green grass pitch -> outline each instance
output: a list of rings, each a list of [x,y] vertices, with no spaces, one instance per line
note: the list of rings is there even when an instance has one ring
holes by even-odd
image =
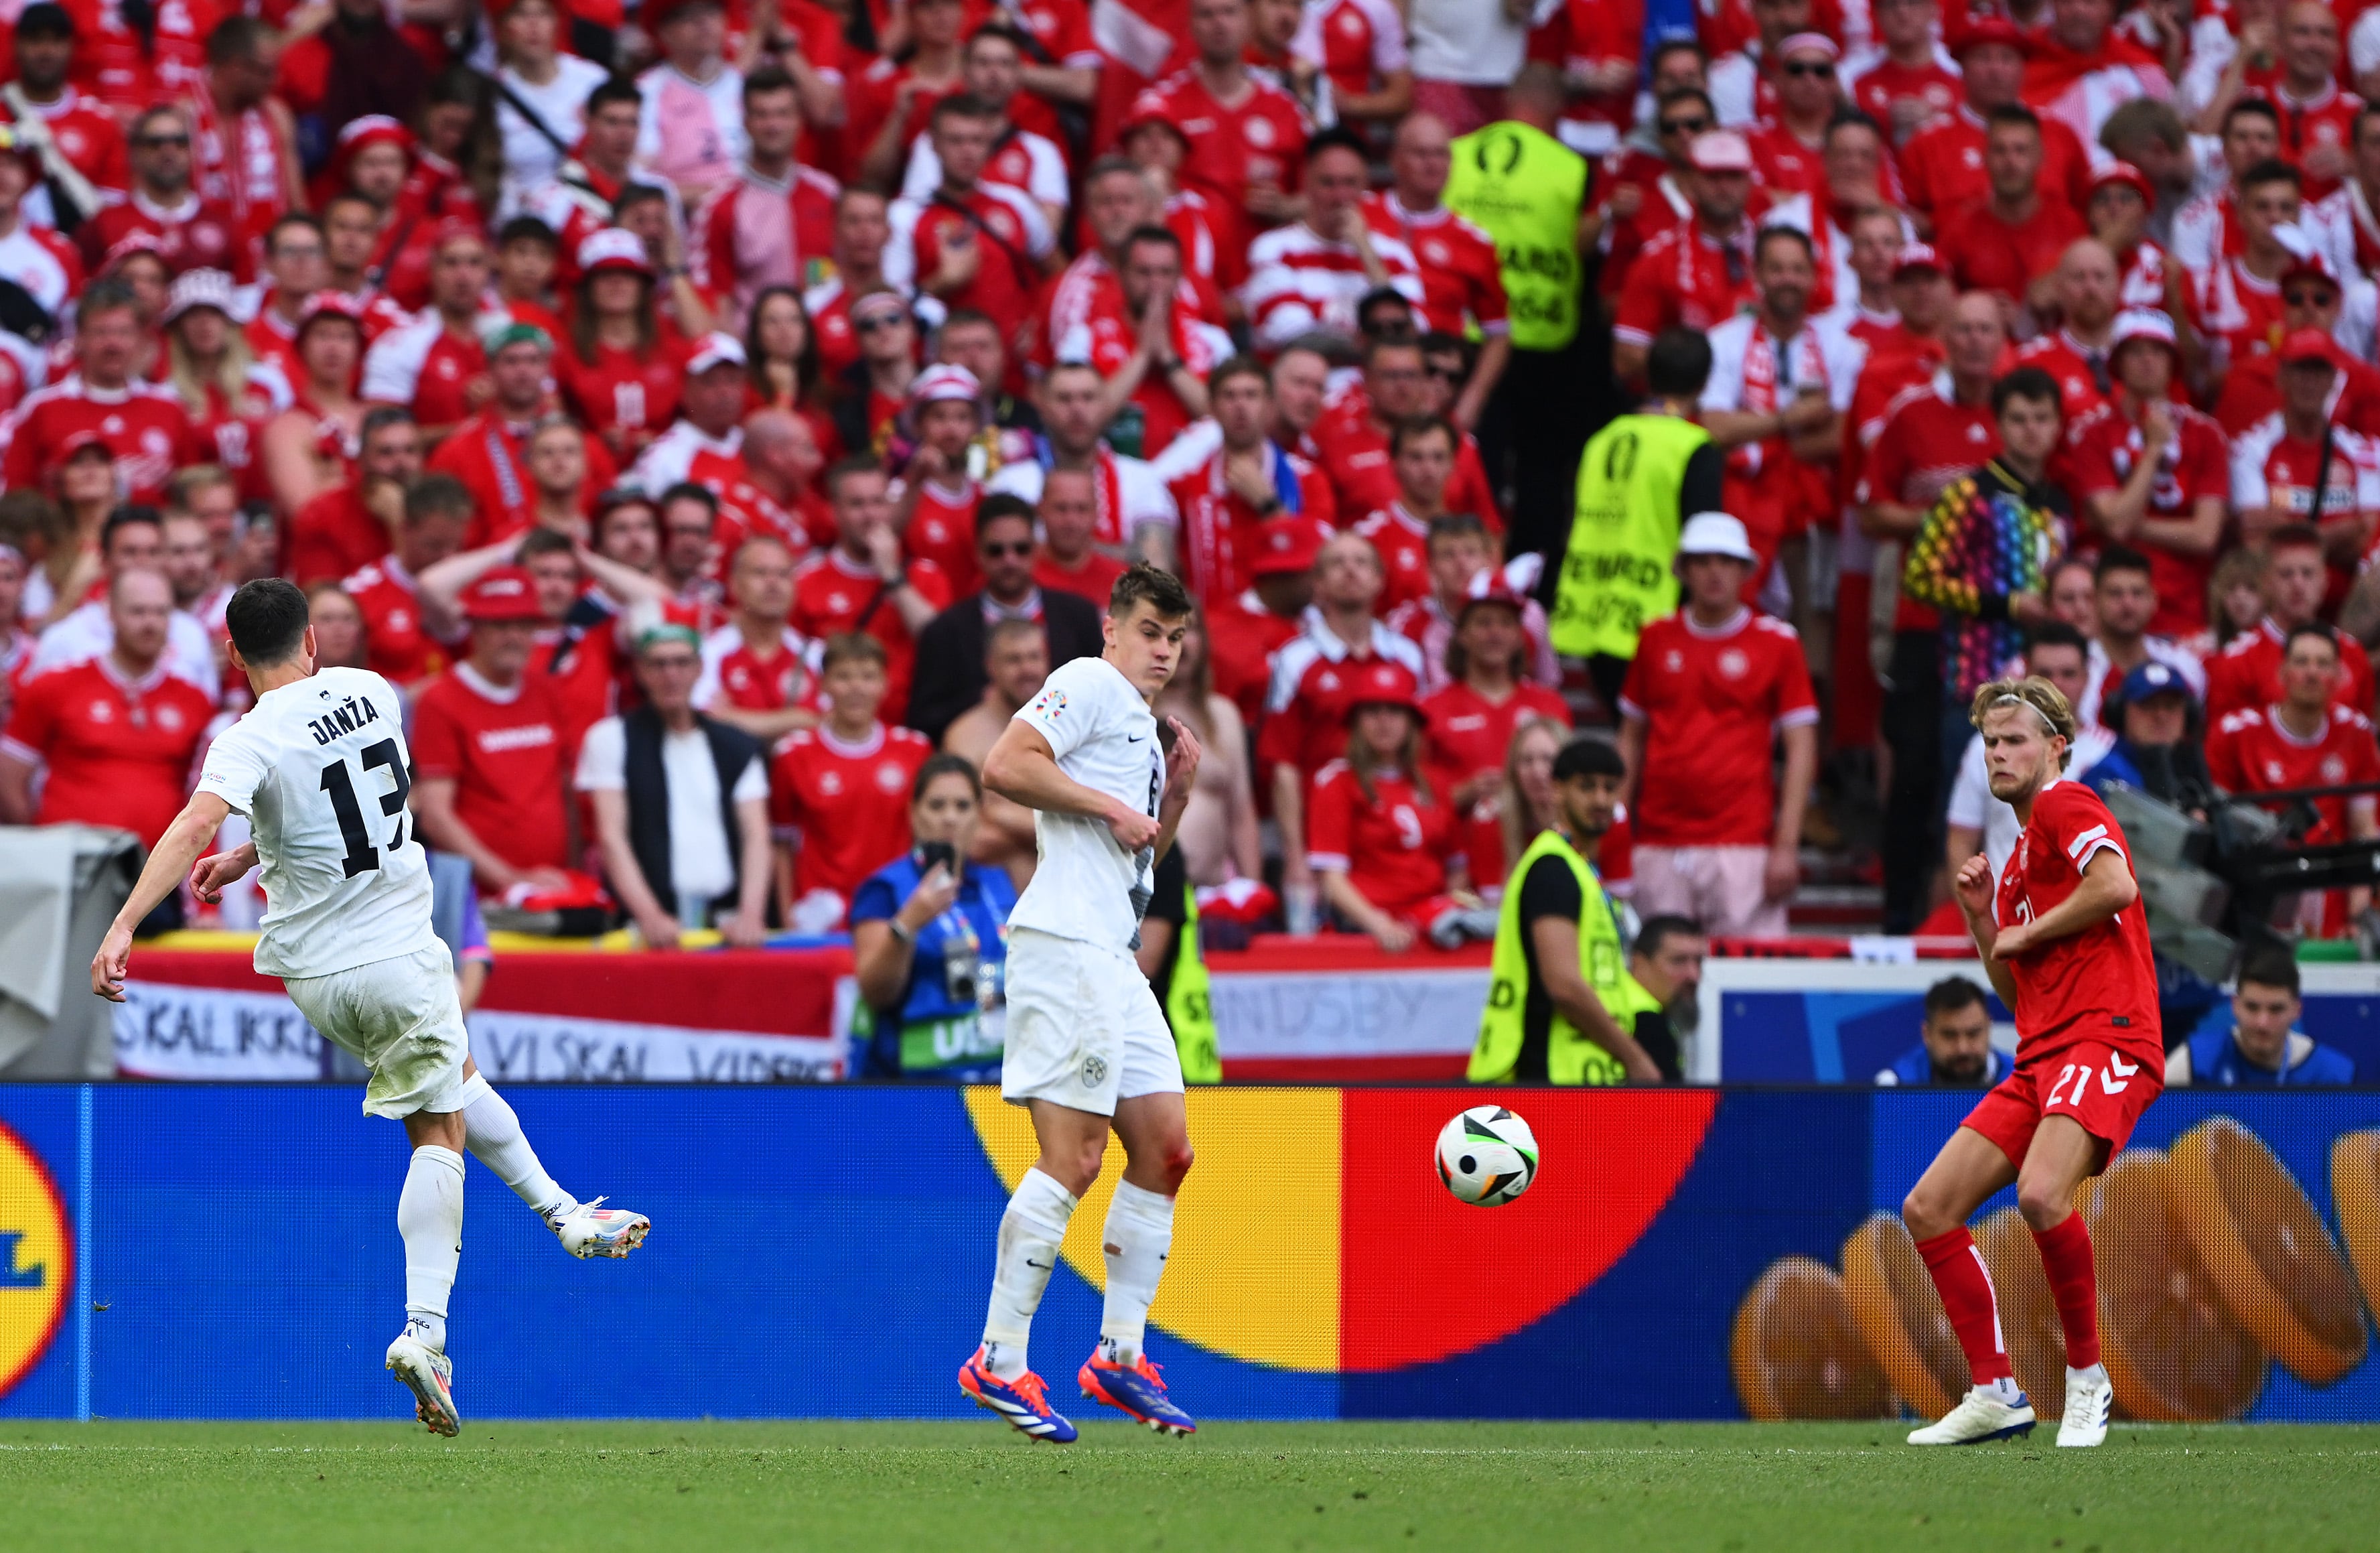
[[[1160,1440],[1127,1425],[1092,1424],[1073,1448],[1031,1445],[990,1423],[471,1423],[455,1442],[387,1423],[0,1425],[0,1547],[58,1550],[467,1549],[471,1553],[537,1553],[542,1549],[1013,1548],[1168,1549],[1543,1547],[2008,1549],[2277,1549],[2310,1553],[2380,1547],[2380,1427],[2119,1426],[2099,1451],[2058,1452],[2046,1426],[2029,1443],[1922,1452],[1898,1443],[1906,1425],[1394,1424],[1215,1424],[1193,1440]]]

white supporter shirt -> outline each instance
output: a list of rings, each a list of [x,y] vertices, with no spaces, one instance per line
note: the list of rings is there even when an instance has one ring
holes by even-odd
[[[681,733],[663,733],[662,759],[669,803],[671,885],[680,896],[692,895],[708,903],[735,889],[735,864],[721,819],[718,771],[708,739],[698,726]],[[583,741],[574,780],[577,792],[626,791],[625,730],[622,719],[613,715],[593,723]],[[747,761],[731,796],[736,805],[768,798],[765,752]],[[675,916],[677,902],[662,900],[662,910]]]
[[[1153,524],[1173,528],[1178,523],[1178,506],[1165,481],[1148,461],[1108,453],[1103,459],[1113,474],[1116,492],[1122,505],[1119,528],[1126,542],[1142,527]],[[985,492],[1012,494],[1038,507],[1048,473],[1038,459],[1023,459],[1004,465],[984,483]],[[1103,497],[1107,468],[1099,471]]]
[[[435,947],[429,869],[406,806],[411,763],[403,731],[406,703],[382,676],[358,668],[326,668],[309,678],[268,690],[241,719],[216,737],[204,758],[197,791],[215,795],[249,820],[267,904],[253,961],[258,973],[289,978],[313,978]]]
[[[1057,668],[1036,697],[1014,715],[1044,735],[1064,776],[1153,817],[1158,813],[1164,785],[1164,759],[1151,707],[1122,672],[1103,657],[1077,659]],[[1128,856],[1103,820],[1039,810],[1036,814],[1038,867],[1011,916],[1011,924],[1125,953],[1135,941],[1154,871],[1153,848]]]
[[[732,427],[723,438],[713,439],[682,417],[647,446],[624,482],[646,492],[656,501],[673,486],[689,479],[693,460],[705,452],[725,458],[739,458],[743,433],[741,427]]]
[[[533,85],[508,66],[500,68],[496,79],[554,134],[552,140],[499,93],[495,112],[503,157],[504,208],[515,208],[525,193],[553,180],[566,154],[554,144],[557,138],[564,147],[576,147],[583,135],[586,100],[608,77],[608,73],[595,63],[566,53],[555,56],[555,77],[543,86]]]
[[[79,664],[110,652],[115,645],[113,619],[104,598],[87,601],[40,632],[33,651],[28,677]],[[166,647],[161,661],[167,672],[199,688],[212,698],[220,699],[223,688],[207,625],[197,615],[177,608],[169,616]],[[29,592],[24,604],[30,614],[35,601]]]
[[[1240,293],[1259,346],[1274,350],[1304,334],[1318,330],[1354,335],[1356,306],[1374,287],[1353,244],[1323,238],[1300,221],[1269,230],[1256,239],[1247,251],[1250,273]],[[1368,240],[1392,287],[1410,301],[1418,318],[1422,313],[1424,296],[1416,260],[1402,239],[1371,232]]]
[[[1018,188],[1045,206],[1062,211],[1070,201],[1070,176],[1064,158],[1053,142],[1029,130],[1012,129],[1012,136],[1027,158],[1029,168],[1026,181],[1020,185],[1002,179],[986,179]],[[927,133],[921,130],[913,140],[899,198],[922,207],[930,202],[942,179],[942,166]],[[1004,148],[996,144],[993,155]]]

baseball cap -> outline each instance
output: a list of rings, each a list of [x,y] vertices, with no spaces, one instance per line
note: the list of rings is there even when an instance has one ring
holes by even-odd
[[[577,266],[582,274],[590,274],[602,269],[623,269],[650,277],[653,271],[641,239],[623,228],[612,227],[594,232],[581,241],[577,255]]]
[[[516,345],[528,344],[550,355],[554,348],[553,342],[545,330],[536,324],[513,319],[506,315],[497,315],[497,319],[482,335],[482,346],[486,356],[492,359],[504,349]]]
[[[176,277],[162,321],[168,325],[194,308],[212,308],[228,318],[235,317],[233,279],[226,272],[213,269],[192,269]]]
[[[2114,323],[2109,351],[2111,357],[2127,344],[2138,340],[2151,340],[2162,345],[2169,350],[2178,350],[2177,332],[2170,316],[2160,310],[2146,309],[2132,309],[2120,313]]]
[[[2024,31],[2006,17],[1994,12],[1973,18],[1951,33],[1948,41],[1949,50],[1955,58],[1973,47],[1997,43],[2013,49],[2022,55],[2030,55],[2030,41]]]
[[[1751,150],[1745,139],[1736,131],[1721,129],[1706,132],[1690,143],[1690,161],[1695,171],[1752,173],[1754,164]]]
[[[2329,334],[2318,329],[2304,328],[2291,332],[2285,339],[2277,355],[2278,361],[2284,366],[2318,360],[2336,369],[2345,366],[2345,354]]]
[[[113,452],[99,432],[90,430],[78,430],[67,434],[53,451],[47,462],[45,473],[54,473],[62,468],[81,453],[95,448],[113,460]]]
[[[980,383],[970,370],[955,364],[942,363],[926,368],[914,380],[908,397],[909,405],[917,406],[942,401],[960,401],[972,405],[979,402],[981,394]]]
[[[1932,245],[1921,242],[1912,242],[1904,245],[1895,261],[1891,278],[1898,279],[1907,273],[1922,271],[1946,275],[1949,273],[1948,264]]]
[[[300,336],[317,321],[327,318],[346,321],[361,328],[364,315],[362,307],[351,297],[342,293],[327,289],[310,294],[301,308],[296,330]]]
[[[697,376],[717,366],[727,364],[741,368],[747,364],[747,355],[741,343],[733,336],[722,332],[715,331],[704,336],[695,354],[687,362],[686,376]]]
[[[2120,687],[2120,698],[2127,703],[2136,703],[2159,694],[2179,694],[2194,704],[2197,698],[2187,680],[2173,667],[2161,661],[2151,661],[2136,666],[2126,674]]]
[[[1318,519],[1297,516],[1281,516],[1263,522],[1256,528],[1255,553],[1249,564],[1250,574],[1257,577],[1309,572],[1332,530]]]
[[[533,578],[525,568],[510,564],[489,571],[465,589],[460,600],[463,616],[470,622],[500,622],[543,621],[544,613],[538,602]]]
[[[1346,693],[1347,716],[1351,720],[1362,708],[1372,705],[1394,705],[1417,712],[1419,708],[1418,684],[1411,672],[1400,664],[1379,659],[1364,666],[1354,676]]]
[[[1152,90],[1141,91],[1133,101],[1118,131],[1118,140],[1130,136],[1135,129],[1151,125],[1160,125],[1186,142],[1186,136],[1170,101],[1161,93]]]
[[[2121,185],[2134,189],[2143,200],[2153,206],[2155,202],[2155,192],[2146,175],[2138,167],[2128,162],[2118,160],[2103,164],[2091,177],[2090,189],[2095,194],[2100,188],[2114,185]]]
[[[1720,512],[1706,512],[1693,515],[1683,527],[1678,549],[1679,556],[1722,554],[1756,565],[1759,560],[1749,540],[1747,529],[1740,519]]]

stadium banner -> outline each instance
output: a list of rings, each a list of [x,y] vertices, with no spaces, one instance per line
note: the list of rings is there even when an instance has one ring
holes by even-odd
[[[1877,1073],[1919,1046],[1925,989],[1948,977],[1963,977],[1986,992],[1995,1022],[1993,1044],[2012,1054],[2017,1035],[2009,1012],[1995,995],[1979,960],[1882,960],[1707,959],[1698,996],[1696,1027],[1688,1044],[1688,1078],[1700,1083],[1871,1084]],[[2361,1082],[2380,1083],[2380,963],[2305,964],[2300,965],[2304,1007],[2297,1027],[2352,1059]],[[2207,1008],[2189,1033],[2230,1026],[2230,1002],[2225,996]],[[2180,1041],[2168,1031],[2168,1049]]]
[[[850,1022],[857,993],[848,950],[832,948],[665,954],[565,951],[503,954],[470,1022],[474,1056],[494,1082],[828,1082],[848,1076]],[[1366,940],[1359,944],[1280,944],[1209,956],[1220,1052],[1232,1076],[1262,1082],[1460,1081],[1487,990],[1486,950],[1391,958]],[[142,1079],[243,1082],[297,1081],[353,1074],[295,1009],[275,979],[255,974],[246,950],[140,949],[115,1026],[119,1073]]]
[[[1150,1343],[1178,1397],[1203,1419],[1419,1417],[1889,1417],[1935,1413],[1965,1385],[1964,1366],[1895,1209],[1974,1097],[1946,1091],[1831,1089],[1511,1090],[1317,1087],[1202,1090],[1188,1097],[1198,1161],[1184,1190]],[[512,1091],[532,1142],[563,1184],[650,1214],[651,1239],[628,1261],[577,1263],[484,1167],[468,1166],[462,1270],[449,1320],[466,1418],[975,1416],[951,1378],[978,1339],[996,1229],[1008,1189],[1035,1156],[1027,1121],[990,1090],[910,1086],[548,1085]],[[361,1115],[358,1088],[320,1085],[0,1086],[0,1417],[409,1418],[410,1403],[380,1360],[401,1318],[402,1254],[393,1218],[407,1156],[400,1127]],[[2380,1422],[2369,1312],[2380,1304],[2380,1092],[2168,1093],[2082,1203],[2100,1265],[2102,1341],[2126,1416]],[[2020,1377],[2046,1412],[2062,1401],[2060,1333],[2031,1240],[2005,1193],[1976,1218]],[[1543,1156],[1529,1193],[1499,1209],[1462,1207],[1435,1179],[1433,1139],[1458,1108],[1500,1099],[1533,1124]],[[1038,1366],[1059,1389],[1097,1336],[1102,1231],[1121,1151],[1076,1213],[1033,1334]],[[590,1366],[556,1332],[613,1333],[606,1364]],[[174,1363],[198,1320],[225,1364]]]

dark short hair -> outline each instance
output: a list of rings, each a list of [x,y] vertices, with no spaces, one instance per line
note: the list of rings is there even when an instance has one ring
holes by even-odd
[[[1670,939],[1679,937],[1705,937],[1705,929],[1697,921],[1681,915],[1664,914],[1651,916],[1642,922],[1631,947],[1631,953],[1649,956],[1658,953]]]
[[[358,433],[358,446],[368,443],[380,432],[393,426],[412,426],[418,424],[410,407],[397,405],[376,405],[366,411],[360,423]]]
[[[2094,569],[2095,581],[2102,580],[2113,573],[2129,572],[2153,576],[2153,567],[2148,558],[2139,551],[2119,543],[2110,543],[2102,547]]]
[[[991,20],[979,24],[965,41],[965,46],[971,48],[976,42],[988,39],[1008,42],[1022,55],[1030,55],[1036,51],[1019,30],[1004,21]]]
[[[1815,245],[1808,234],[1794,226],[1781,224],[1774,224],[1762,227],[1755,237],[1754,248],[1754,261],[1756,265],[1764,258],[1767,248],[1774,241],[1785,240],[1799,244],[1805,257],[1815,261]]]
[[[969,92],[961,92],[944,99],[934,105],[929,115],[929,126],[938,126],[947,119],[961,117],[986,120],[1000,117],[1000,113],[983,99]]]
[[[1370,148],[1361,137],[1352,130],[1342,126],[1335,126],[1318,132],[1309,139],[1305,150],[1304,162],[1309,166],[1324,152],[1333,150],[1347,151],[1369,166]]]
[[[2290,950],[2281,944],[2263,943],[2251,948],[2244,952],[2235,977],[2236,986],[2243,989],[2249,983],[2285,989],[2294,998],[2301,993],[2300,967]]]
[[[973,762],[962,756],[948,752],[941,752],[930,756],[921,764],[913,781],[910,801],[913,805],[921,800],[925,793],[936,780],[947,775],[958,775],[965,779],[976,797],[980,801],[982,791],[980,773]]]
[[[945,336],[953,327],[990,327],[998,336],[1002,333],[1000,323],[989,314],[978,309],[962,307],[947,309],[938,332]]]
[[[1258,382],[1269,395],[1272,390],[1269,374],[1266,367],[1253,356],[1236,355],[1224,359],[1209,370],[1206,385],[1209,395],[1217,394],[1224,383],[1236,377],[1249,377]]]
[[[555,554],[576,557],[576,545],[568,536],[552,528],[538,527],[531,529],[522,537],[516,550],[516,560],[524,563],[540,555]]]
[[[261,58],[268,34],[265,25],[258,18],[243,14],[234,14],[220,22],[208,36],[205,46],[205,60],[212,67]]]
[[[131,285],[120,277],[110,276],[91,283],[84,291],[77,309],[78,319],[88,321],[103,312],[120,310],[138,310],[138,297]]]
[[[1484,540],[1488,536],[1485,525],[1475,515],[1466,513],[1447,515],[1431,520],[1427,530],[1425,551],[1434,551],[1440,541],[1463,538],[1477,538]]]
[[[2257,116],[2265,119],[2277,132],[2282,126],[2281,116],[2276,105],[2263,98],[2252,96],[2242,96],[2234,102],[2223,115],[2220,123],[2220,133],[2227,135],[2234,121],[2242,116]]]
[[[1448,439],[1450,450],[1459,450],[1462,445],[1461,437],[1450,420],[1438,416],[1416,416],[1403,419],[1392,429],[1390,440],[1391,457],[1401,455],[1407,443],[1417,437],[1433,433],[1443,434]]]
[[[976,525],[978,543],[984,528],[994,522],[1011,520],[1024,522],[1029,528],[1037,522],[1034,505],[1012,492],[994,492],[982,497],[977,511]]]
[[[1150,224],[1135,227],[1125,237],[1123,248],[1127,251],[1134,247],[1145,245],[1158,245],[1172,249],[1178,257],[1181,253],[1183,245],[1175,233],[1162,225]]]
[[[1848,127],[1864,128],[1876,135],[1880,140],[1889,143],[1889,138],[1882,126],[1874,116],[1861,109],[1846,104],[1838,108],[1826,126],[1822,139],[1830,141],[1836,131]]]
[[[2340,650],[2339,635],[2332,625],[2317,621],[2308,621],[2292,626],[2286,634],[2284,641],[2284,658],[2293,649],[2295,642],[2302,637],[2310,637],[2327,643],[2336,656]]]
[[[228,637],[249,665],[262,667],[285,661],[298,649],[311,615],[307,595],[288,580],[275,576],[251,580],[239,587],[226,605],[225,620]]]
[[[2299,168],[2278,158],[2271,158],[2253,164],[2242,172],[2238,181],[2240,189],[2243,192],[2248,188],[2272,183],[2285,183],[2301,190],[2303,187],[2303,177]]]
[[[2028,365],[2015,368],[1994,382],[1990,395],[1991,407],[1996,418],[2005,413],[2008,405],[2014,400],[2046,401],[2062,414],[2064,406],[2062,392],[2056,379],[2043,368]]]
[[[468,519],[474,516],[475,504],[469,491],[453,475],[431,471],[411,485],[405,497],[404,516],[407,524],[411,525],[431,516],[454,516]]]
[[[1194,603],[1180,579],[1172,573],[1143,561],[1132,564],[1117,578],[1111,589],[1107,613],[1110,617],[1120,620],[1129,615],[1135,604],[1147,601],[1160,617],[1170,620],[1187,617],[1193,613]]]
[[[555,230],[540,217],[529,214],[515,215],[501,224],[496,233],[496,246],[501,249],[517,242],[535,242],[558,252],[561,243]]]
[[[2032,109],[2017,103],[2010,103],[1991,110],[1985,116],[1987,130],[2009,126],[2020,126],[2031,128],[2037,136],[2042,132],[2040,116]]]
[[[863,473],[890,479],[880,461],[872,455],[863,453],[848,455],[828,468],[822,479],[822,484],[831,501],[839,496],[842,484],[850,478]]]
[[[1699,396],[1706,384],[1713,367],[1713,354],[1706,334],[1681,327],[1671,327],[1656,335],[1648,350],[1645,369],[1649,389],[1656,394],[1673,396]]]
[[[111,549],[115,536],[126,528],[136,526],[143,526],[162,530],[163,516],[157,508],[144,504],[124,504],[112,510],[103,523],[100,535],[100,549],[103,555]]]
[[[2267,535],[2266,549],[2268,554],[2278,550],[2295,548],[2323,549],[2325,541],[2319,529],[2308,523],[2294,523],[2275,528]]]
[[[1658,109],[1663,112],[1679,102],[1691,100],[1700,104],[1706,115],[1716,123],[1716,108],[1708,93],[1700,88],[1682,86],[1672,90],[1659,99]],[[1658,60],[1666,53],[1683,47],[1701,58],[1702,52],[1696,43],[1675,41],[1654,50],[1649,65],[1651,68],[1658,69]]]
[[[889,655],[881,641],[873,636],[863,632],[850,632],[831,637],[826,642],[820,665],[821,673],[844,661],[869,661],[880,668],[889,667]]]
[[[629,78],[614,75],[592,89],[584,103],[584,113],[590,117],[605,106],[622,103],[642,109],[642,93],[636,82]]]
[[[1925,992],[1923,1004],[1925,1021],[1930,1023],[1939,1014],[1957,1012],[1973,1006],[1987,1006],[1985,993],[1974,982],[1963,977],[1953,976],[1936,982]]]
[[[1619,749],[1608,740],[1588,734],[1571,737],[1558,751],[1551,769],[1552,780],[1558,783],[1592,776],[1624,779],[1627,768]]]
[[[754,97],[779,92],[793,92],[796,91],[795,83],[792,77],[781,67],[772,65],[757,69],[746,78],[742,91],[742,101],[747,104]]]
[[[2026,635],[2025,650],[2028,654],[2042,647],[2066,647],[2088,657],[2089,643],[2078,629],[2063,620],[2049,620],[2033,627]]]
[[[324,231],[319,216],[304,212],[289,212],[282,214],[272,223],[266,234],[266,250],[268,255],[276,245],[278,238],[285,229],[293,227],[310,231],[321,237]]]
[[[700,504],[715,522],[721,504],[717,494],[706,486],[691,480],[680,480],[666,488],[659,496],[656,503],[657,512],[665,512],[674,503],[692,501]]]

